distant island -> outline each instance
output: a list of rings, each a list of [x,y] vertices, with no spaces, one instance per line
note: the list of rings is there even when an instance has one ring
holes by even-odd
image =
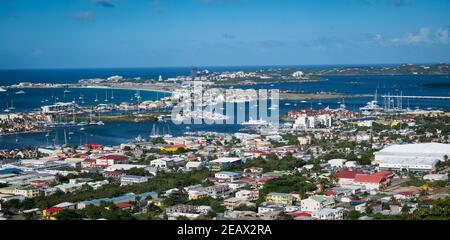
[[[323,75],[340,75],[344,76],[361,75],[446,75],[450,74],[450,65],[446,63],[439,63],[441,64],[425,65],[407,64],[403,64],[396,66],[369,66],[347,67],[339,67],[328,69],[322,69],[312,70],[311,72],[305,71],[311,74],[320,76]]]

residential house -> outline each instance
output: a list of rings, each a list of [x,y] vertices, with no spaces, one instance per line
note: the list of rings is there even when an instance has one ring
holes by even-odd
[[[321,220],[342,220],[345,212],[343,208],[335,208],[337,209],[329,208],[323,208],[322,210],[316,211],[311,212],[311,216],[314,218]]]
[[[161,159],[157,159],[150,161],[150,166],[153,167],[160,169],[167,169],[173,167],[175,164],[173,160],[169,158],[159,158]]]
[[[210,210],[211,212],[211,207],[209,206],[203,206],[183,205],[174,205],[176,206],[171,206],[166,208],[166,214],[169,218],[170,219],[176,219],[179,217],[186,217],[190,219],[195,219],[202,216],[206,215]]]
[[[244,199],[249,201],[253,201],[258,199],[259,195],[259,191],[255,190],[241,190],[235,193],[235,195],[236,198]]]
[[[217,181],[224,182],[235,182],[239,181],[239,180],[242,176],[242,174],[237,172],[222,171],[222,172],[215,173],[215,178]]]
[[[267,194],[265,200],[268,202],[280,203],[284,205],[284,206],[291,205],[292,205],[293,201],[293,197],[291,194],[283,193],[272,192]]]
[[[228,185],[214,185],[212,186],[206,187],[204,190],[206,191],[207,195],[215,199],[225,198],[229,196],[230,194],[230,189]]]
[[[330,208],[334,206],[335,202],[333,198],[331,197],[326,196],[322,195],[315,195],[305,199],[301,200],[301,211],[308,212],[319,211],[323,209],[324,208]]]
[[[140,183],[144,183],[148,181],[149,179],[149,177],[145,176],[141,176],[127,175],[123,175],[120,180],[122,186],[123,185],[128,185]]]

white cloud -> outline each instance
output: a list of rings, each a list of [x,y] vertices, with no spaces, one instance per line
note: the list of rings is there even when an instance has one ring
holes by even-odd
[[[383,40],[383,36],[380,34],[375,34],[373,37],[374,41],[379,42]]]
[[[448,43],[449,39],[449,36],[448,29],[444,28],[440,28],[436,31],[435,38],[436,36],[436,41],[440,43]]]
[[[409,33],[407,33],[405,39],[404,38],[405,43],[410,44],[422,43],[430,41],[429,40],[429,32],[430,32],[428,28],[422,27],[417,34]]]
[[[413,33],[409,32],[402,37],[392,37],[388,38],[380,34],[366,34],[370,39],[369,43],[374,43],[378,44],[382,46],[397,46],[406,45],[429,44],[445,44],[449,43],[449,28],[447,27],[438,28],[437,30],[433,31],[426,27],[421,27],[417,33]]]

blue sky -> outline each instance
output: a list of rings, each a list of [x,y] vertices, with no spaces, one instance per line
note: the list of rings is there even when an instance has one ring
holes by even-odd
[[[29,0],[0,0],[0,69],[33,68],[131,67],[176,66],[279,65],[409,63],[450,62],[450,43],[448,36],[450,29],[450,0],[444,0],[240,0]]]

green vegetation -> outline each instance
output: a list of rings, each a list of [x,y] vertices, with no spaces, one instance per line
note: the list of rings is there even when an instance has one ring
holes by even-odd
[[[69,182],[70,179],[83,178],[89,178],[93,180],[94,181],[100,181],[105,180],[105,179],[102,174],[96,173],[79,173],[77,174],[69,174],[66,176],[60,175],[56,175],[56,181],[60,183],[65,183]]]
[[[359,212],[355,210],[350,210],[352,211],[349,211],[347,215],[347,219],[352,220],[356,220],[362,216],[363,215]]]
[[[186,203],[188,200],[188,194],[180,189],[178,190],[180,191],[176,191],[170,194],[163,202],[165,206],[171,206],[175,205],[182,204]]]
[[[326,154],[322,157],[324,160],[328,160],[340,158],[345,159],[349,161],[356,161],[358,164],[363,165],[368,165],[370,164],[372,159],[373,159],[374,150],[370,149],[367,150],[360,153],[359,152],[359,156],[352,152],[348,153],[344,153],[335,151],[331,151],[331,152]]]
[[[433,116],[435,117],[427,116],[421,116],[416,119],[416,124],[419,125],[419,126],[416,131],[417,134],[424,134],[425,132],[436,133],[437,130],[440,130],[442,135],[446,136],[450,135],[450,116]]]
[[[128,170],[122,171],[123,172],[128,175],[141,176],[149,176],[149,173],[143,168],[138,168],[134,167],[136,168],[132,168]]]
[[[259,198],[257,202],[258,204],[264,201],[266,195],[271,192],[289,193],[296,192],[300,193],[300,195],[304,195],[305,192],[311,191],[316,188],[315,184],[309,181],[303,176],[299,174],[294,175],[286,175],[280,178],[268,180],[264,185],[263,189],[259,190]]]
[[[255,158],[252,159],[247,161],[244,165],[245,168],[254,167],[260,167],[264,169],[264,172],[281,171],[292,170],[299,167],[301,167],[306,164],[303,160],[293,157],[292,154],[288,154],[288,155],[280,159],[274,154],[269,154],[265,159],[261,157]]]
[[[411,175],[409,181],[403,183],[402,186],[411,186],[420,187],[426,184],[431,187],[445,187],[449,185],[449,181],[440,180],[436,181],[429,181],[423,180],[418,178],[413,175]]]
[[[189,204],[199,206],[203,205],[205,206],[209,206],[211,207],[213,212],[216,213],[223,213],[225,210],[226,209],[222,206],[220,201],[216,199],[209,197],[198,198],[200,199],[191,200],[187,203]]]
[[[60,211],[55,217],[59,220],[72,220],[93,219],[98,219],[103,218],[109,220],[133,220],[137,219],[132,215],[133,210],[121,210],[117,208],[114,204],[110,203],[101,203],[100,206],[89,206],[84,209],[80,210],[76,210],[68,209]]]

